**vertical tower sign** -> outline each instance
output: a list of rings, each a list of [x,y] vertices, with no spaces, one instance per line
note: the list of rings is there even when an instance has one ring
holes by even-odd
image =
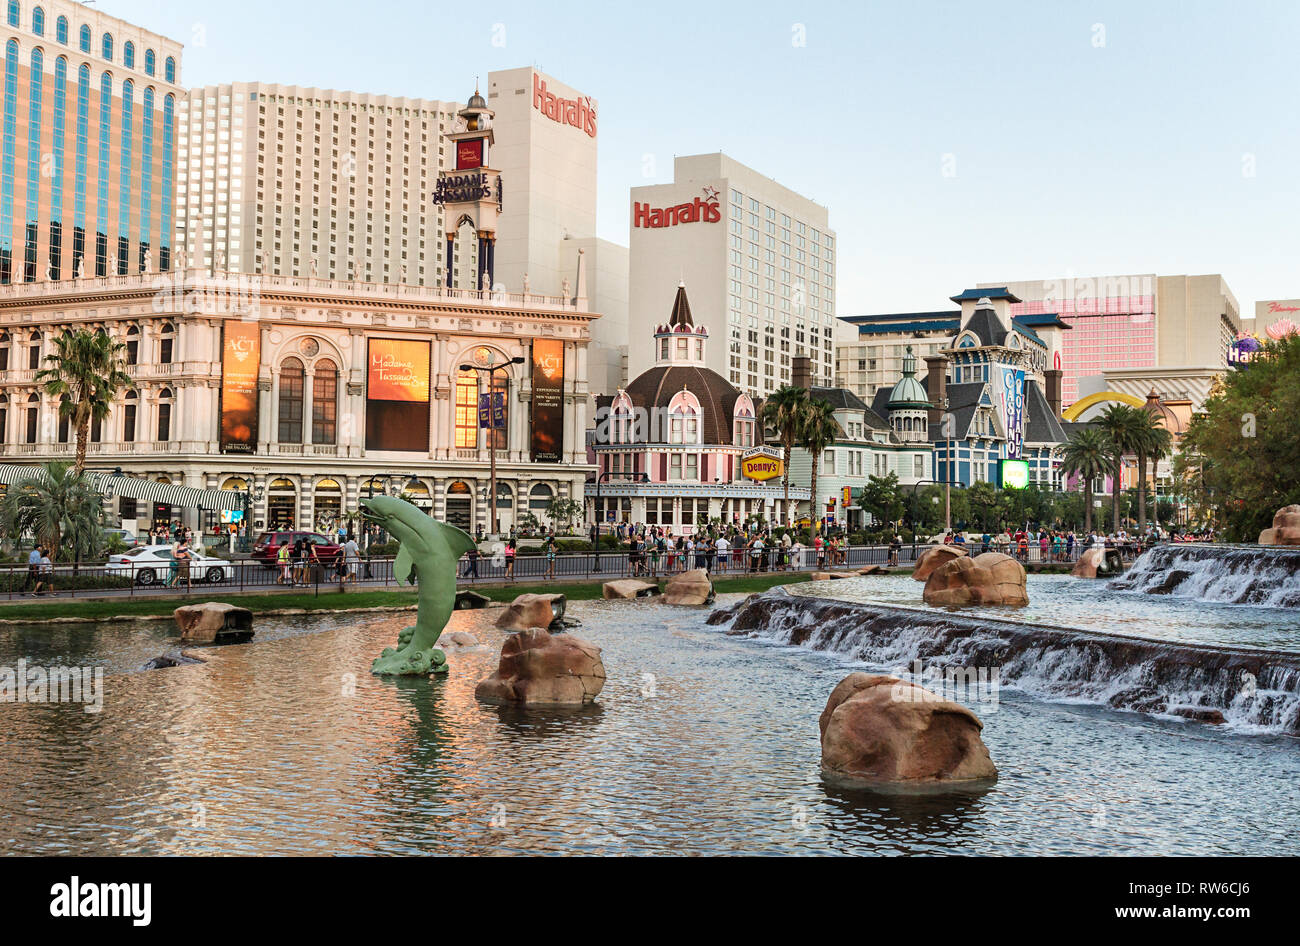
[[[219,405],[220,427],[219,448],[222,453],[255,453],[258,436],[259,395],[258,376],[260,357],[260,325],[254,322],[227,320],[222,323],[222,372]]]
[[[557,463],[562,461],[564,426],[564,343],[559,339],[538,339],[532,341],[531,402],[531,437],[530,452],[532,461]]]

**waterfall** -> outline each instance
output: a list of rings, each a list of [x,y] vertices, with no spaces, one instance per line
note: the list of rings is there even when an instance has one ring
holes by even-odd
[[[1300,607],[1300,548],[1187,545],[1168,545],[1156,546],[1142,554],[1125,573],[1111,580],[1109,587],[1116,590],[1170,595],[1202,601],[1283,608]]]
[[[1180,644],[941,612],[770,592],[753,596],[708,618],[711,625],[728,625],[728,633],[813,649],[883,668],[905,669],[917,659],[933,667],[996,669],[1002,687],[1012,687],[1044,700],[1100,704],[1118,709],[1223,722],[1240,732],[1300,734],[1300,654],[1198,644]]]

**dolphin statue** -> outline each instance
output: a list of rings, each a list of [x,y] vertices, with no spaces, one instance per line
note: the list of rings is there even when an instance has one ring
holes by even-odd
[[[383,675],[420,675],[445,672],[447,668],[444,652],[435,645],[454,608],[458,562],[462,554],[476,546],[473,538],[462,530],[435,520],[409,502],[395,497],[375,496],[361,499],[362,514],[365,519],[378,524],[400,542],[394,566],[396,581],[418,584],[417,623],[399,633],[397,648],[388,647],[372,662],[372,673]]]

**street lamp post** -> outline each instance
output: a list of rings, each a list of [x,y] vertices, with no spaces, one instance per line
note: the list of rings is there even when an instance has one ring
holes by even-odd
[[[494,374],[499,370],[506,371],[513,365],[523,364],[526,360],[521,356],[515,356],[509,360],[488,366],[479,366],[467,363],[458,366],[462,372],[471,370],[486,373],[488,380],[488,417],[490,468],[489,508],[490,512],[489,525],[491,534],[494,538],[498,533],[498,513],[497,506],[495,429],[491,400]]]

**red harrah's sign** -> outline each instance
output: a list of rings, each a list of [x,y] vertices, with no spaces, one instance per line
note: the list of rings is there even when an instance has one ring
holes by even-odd
[[[554,121],[583,130],[590,137],[596,137],[597,115],[589,97],[580,97],[576,99],[566,99],[560,98],[549,92],[545,82],[534,72],[534,106],[540,113]]]
[[[634,227],[659,228],[676,225],[680,223],[701,222],[711,223],[720,221],[720,207],[716,200],[708,201],[696,196],[693,202],[660,209],[651,208],[649,204],[634,202]]]

